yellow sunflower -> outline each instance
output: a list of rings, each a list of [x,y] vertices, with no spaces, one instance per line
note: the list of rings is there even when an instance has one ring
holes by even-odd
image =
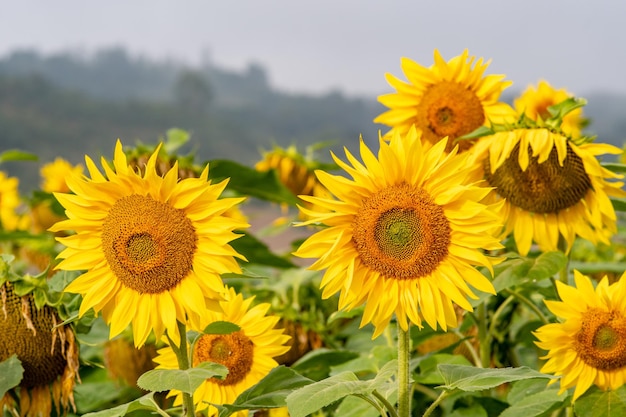
[[[513,234],[519,252],[524,256],[528,253],[534,240],[542,251],[558,250],[559,235],[563,237],[567,253],[570,249],[577,235],[594,243],[601,242],[609,244],[609,239],[616,230],[616,215],[609,196],[625,196],[620,188],[624,183],[606,180],[622,177],[602,167],[596,157],[603,154],[618,154],[622,152],[619,148],[606,144],[585,143],[578,145],[562,134],[543,128],[517,128],[484,137],[474,147],[472,152],[478,164],[482,164],[486,181],[495,188],[494,193],[505,201],[502,214],[505,224],[505,235]]]
[[[386,74],[387,81],[397,92],[379,96],[378,101],[390,109],[373,119],[375,123],[379,123],[392,127],[386,137],[390,137],[394,131],[404,136],[412,125],[422,132],[422,138],[434,143],[447,136],[449,138],[448,151],[455,145],[455,139],[467,134],[490,122],[499,123],[514,120],[515,112],[508,104],[498,101],[502,91],[510,85],[511,81],[503,81],[505,75],[483,75],[491,61],[483,62],[483,57],[475,61],[475,56],[469,56],[467,50],[446,62],[435,48],[434,55],[434,66],[425,67],[407,58],[402,59],[401,66],[408,82],[403,81],[390,74]],[[460,151],[470,149],[472,141],[459,141]]]
[[[626,382],[626,274],[616,283],[609,285],[606,277],[594,288],[589,278],[576,271],[574,272],[576,288],[557,282],[557,288],[561,301],[545,301],[548,308],[561,320],[557,323],[553,323],[542,326],[534,334],[539,341],[535,342],[540,348],[549,351],[542,359],[548,359],[540,371],[560,376],[560,393],[575,386],[573,401],[577,399],[593,384],[604,390],[616,390]]]
[[[536,87],[531,85],[518,97],[514,101],[515,110],[520,114],[524,114],[533,120],[544,120],[551,117],[547,108],[574,96],[565,89],[556,89],[542,79]],[[576,108],[563,117],[561,128],[566,135],[576,138],[581,137],[581,130],[584,124],[583,112],[583,108]]]
[[[228,334],[204,334],[195,342],[191,355],[194,367],[203,362],[212,362],[221,364],[227,367],[229,372],[225,379],[210,378],[203,382],[194,393],[193,398],[200,411],[209,407],[209,416],[217,415],[217,409],[209,404],[230,404],[244,391],[259,381],[278,365],[274,358],[286,352],[289,348],[284,344],[289,340],[289,336],[284,335],[282,329],[275,329],[279,316],[265,316],[270,306],[266,303],[252,306],[253,298],[245,299],[230,287],[225,301],[221,301],[222,312],[214,312],[202,321],[195,322],[190,328],[200,331],[212,322],[219,321],[231,322],[239,326],[241,330]],[[154,360],[160,369],[178,369],[177,357],[170,346],[158,350],[158,355]],[[182,393],[173,389],[169,396],[175,396],[174,405],[182,405]]]
[[[315,270],[326,270],[321,284],[324,299],[340,291],[339,308],[349,310],[365,303],[361,325],[371,322],[376,326],[374,338],[383,331],[394,313],[403,329],[408,330],[407,318],[422,328],[422,318],[433,328],[456,327],[457,321],[453,301],[466,310],[473,310],[466,297],[477,298],[468,284],[481,291],[494,293],[492,283],[474,267],[483,266],[491,270],[494,260],[485,256],[482,251],[502,248],[493,233],[501,224],[491,207],[480,203],[490,190],[469,182],[472,167],[467,164],[467,153],[458,155],[455,148],[449,155],[445,150],[447,143],[445,138],[431,147],[423,144],[414,127],[405,136],[395,133],[388,143],[381,138],[378,159],[362,141],[360,145],[362,164],[346,149],[346,156],[350,165],[333,155],[334,161],[353,178],[316,171],[318,179],[337,199],[300,196],[304,200],[322,207],[327,211],[316,211],[300,208],[311,220],[300,224],[322,223],[328,227],[312,235],[300,246],[294,255],[305,258],[320,258],[309,267]]]
[[[63,158],[58,157],[52,162],[43,165],[40,170],[40,174],[42,179],[41,188],[44,191],[49,193],[60,192],[67,193],[70,191],[66,182],[66,178],[70,175],[82,175],[84,167],[81,164],[73,165]]]
[[[8,231],[21,230],[25,230],[28,226],[29,221],[28,217],[19,213],[21,202],[18,189],[19,179],[15,177],[8,177],[5,172],[0,171],[0,228]]]
[[[241,271],[235,258],[244,258],[228,244],[238,236],[232,231],[249,226],[222,214],[244,199],[240,198],[218,199],[228,181],[212,184],[208,179],[208,165],[199,177],[178,181],[176,165],[162,177],[156,174],[155,167],[158,150],[149,158],[143,175],[129,168],[122,144],[117,141],[112,169],[103,158],[104,177],[90,158],[86,156],[86,166],[92,178],[70,175],[66,183],[75,194],[54,194],[65,208],[68,219],[54,225],[50,231],[75,230],[77,234],[57,239],[67,247],[58,256],[63,259],[56,269],[88,271],[69,284],[65,291],[84,295],[79,314],[83,314],[92,307],[97,314],[100,310],[110,327],[110,337],[118,336],[131,322],[136,347],[143,345],[152,329],[158,339],[166,329],[173,340],[178,341],[177,321],[183,322],[205,312],[211,300],[219,300],[224,289],[220,274]]]

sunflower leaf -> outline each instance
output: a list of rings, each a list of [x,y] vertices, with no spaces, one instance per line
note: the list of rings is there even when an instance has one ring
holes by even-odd
[[[206,326],[203,332],[205,334],[223,334],[221,335],[230,334],[241,329],[237,324],[225,321],[218,321],[210,323],[208,326]]]
[[[527,274],[527,278],[534,281],[537,281],[549,278],[553,276],[563,269],[567,264],[568,260],[567,256],[558,251],[544,252],[536,258],[533,265],[530,268]]]
[[[281,183],[275,170],[269,170],[264,172],[260,172],[252,168],[227,160],[213,160],[209,162],[209,177],[215,182],[229,178],[227,188],[242,194],[268,201],[296,205],[299,201],[295,195],[285,186]]]
[[[196,367],[185,370],[171,369],[157,369],[149,371],[140,376],[136,384],[141,388],[148,391],[165,391],[174,389],[183,392],[191,394],[207,379],[215,377],[222,378],[226,376],[228,372],[227,368],[220,364],[205,362],[200,364]]]
[[[119,417],[127,415],[127,414],[135,411],[146,410],[155,412],[161,415],[168,415],[158,406],[153,397],[154,393],[152,392],[125,404],[124,404],[108,409],[96,412],[83,414],[83,417]]]
[[[34,154],[28,152],[12,149],[14,150],[8,150],[0,154],[0,163],[10,161],[37,161],[38,157]]]
[[[623,386],[614,391],[604,391],[597,388],[593,387],[574,402],[574,410],[577,416],[586,417],[620,417],[626,415],[626,386]]]
[[[230,242],[230,245],[239,253],[245,256],[249,263],[271,266],[279,268],[291,268],[295,266],[287,259],[273,253],[266,244],[261,241],[251,234],[244,232],[240,237]]]
[[[226,405],[220,410],[219,417],[224,417],[229,416],[237,411],[259,408],[276,408],[285,406],[287,396],[295,390],[313,383],[311,379],[304,377],[293,370],[284,366],[280,366],[275,368],[259,382],[239,395],[237,399],[231,404]]]
[[[500,414],[499,417],[529,417],[540,416],[561,406],[567,398],[569,394],[565,393],[558,395],[556,387],[550,388],[546,388],[546,382],[535,379],[531,380],[525,380],[517,382],[509,394],[508,400],[511,405]]]
[[[24,370],[20,361],[15,354],[0,363],[0,398],[2,398],[7,391],[17,386],[22,379]]]
[[[317,381],[329,376],[331,367],[344,363],[359,356],[357,352],[342,350],[333,350],[325,348],[319,348],[309,352],[295,362],[290,368],[298,372],[302,375]]]
[[[457,389],[468,392],[479,391],[496,387],[502,384],[515,381],[533,378],[554,378],[553,376],[544,374],[524,366],[516,368],[500,368],[496,369],[488,368],[477,368],[473,366],[441,364],[437,367],[444,380],[444,384],[439,388],[444,388],[448,390],[453,390]]]

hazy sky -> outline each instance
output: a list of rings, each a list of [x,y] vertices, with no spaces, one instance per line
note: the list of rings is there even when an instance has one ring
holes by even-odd
[[[272,86],[296,92],[325,92],[336,87],[350,94],[377,94],[391,91],[384,79],[385,71],[401,76],[400,57],[405,56],[426,65],[432,65],[433,48],[438,48],[446,59],[459,54],[467,47],[472,55],[493,59],[487,73],[502,73],[514,82],[513,88],[520,90],[542,78],[579,96],[595,90],[626,93],[626,0],[523,0],[442,0],[436,1],[404,0],[322,0],[310,1],[288,0],[170,0],[112,0],[106,1],[66,0],[12,1],[0,0],[0,57],[17,48],[34,48],[47,54],[69,49],[89,53],[101,47],[124,46],[133,54],[161,60],[171,58],[197,64],[207,55],[217,65],[232,69],[244,69],[251,60],[261,64],[268,70]]]

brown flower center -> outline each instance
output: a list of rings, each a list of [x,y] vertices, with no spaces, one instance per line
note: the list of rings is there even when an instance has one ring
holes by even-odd
[[[581,328],[576,335],[574,343],[574,348],[579,357],[588,365],[599,370],[606,371],[610,371],[622,368],[626,366],[626,318],[619,311],[607,311],[597,308],[591,308],[584,313]]]
[[[222,335],[205,334],[199,338],[194,346],[193,359],[194,367],[203,362],[212,362],[224,365],[229,371],[225,379],[211,378],[211,381],[221,385],[234,385],[241,381],[248,374],[252,367],[254,358],[254,343],[240,330],[230,334]]]
[[[422,189],[404,183],[383,189],[366,200],[356,215],[353,225],[353,241],[362,262],[368,267],[389,278],[408,279],[423,277],[434,271],[443,259],[447,256],[451,230],[447,219],[441,206],[435,204],[429,194]]]
[[[529,145],[529,165],[524,172],[519,165],[518,158],[520,147],[518,142],[505,162],[492,174],[488,157],[484,163],[484,169],[486,180],[495,187],[498,194],[506,199],[513,205],[533,213],[555,213],[574,205],[584,198],[587,192],[591,187],[591,182],[585,170],[583,162],[579,156],[567,144],[567,155],[562,166],[559,165],[557,150],[553,148],[547,160],[542,163],[538,163],[538,157],[530,156],[531,150]]]
[[[434,143],[446,136],[449,138],[448,151],[455,147],[454,139],[469,133],[483,125],[485,120],[484,110],[481,101],[474,92],[458,83],[449,81],[442,81],[429,87],[424,93],[422,99],[417,107],[417,114],[415,122],[416,127],[422,129],[423,137]],[[469,149],[472,145],[472,141],[464,141],[458,142],[460,151]]]
[[[192,268],[197,239],[194,227],[183,211],[175,208],[166,203],[157,201],[148,196],[134,194],[120,199],[113,206],[103,224],[102,241],[103,250],[109,266],[119,280],[126,286],[140,293],[157,294],[172,289],[187,276]]]

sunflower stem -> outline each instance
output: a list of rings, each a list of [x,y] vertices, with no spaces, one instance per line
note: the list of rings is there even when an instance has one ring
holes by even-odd
[[[178,321],[177,323],[180,336],[180,343],[178,347],[173,349],[176,355],[180,371],[181,370],[185,370],[190,368],[189,353],[188,353],[186,329],[186,325]],[[183,404],[182,415],[188,417],[195,417],[195,409],[193,401],[193,395],[189,393],[183,392]],[[168,335],[169,342],[172,347],[176,346],[172,342]]]
[[[393,405],[381,394],[376,390],[375,389],[372,393],[376,399],[378,399],[384,406],[388,411],[389,412],[388,415],[392,417],[398,417],[398,415],[395,410]],[[380,409],[378,410],[381,411],[381,416],[388,414],[383,412],[386,410]]]
[[[405,331],[398,321],[397,329],[398,337],[398,414],[397,412],[398,417],[410,417],[410,398],[411,392],[409,378],[409,364],[410,360],[409,349],[409,327]]]
[[[487,368],[490,366],[491,354],[490,347],[491,349],[491,339],[487,330],[486,301],[478,305],[477,312],[477,318],[479,344],[479,348],[481,363],[481,368]]]
[[[528,306],[537,316],[541,320],[543,324],[547,324],[550,322],[543,313],[539,307],[531,300],[525,296],[517,292],[509,290],[502,291],[505,292],[516,298],[521,302]]]
[[[439,405],[449,394],[449,391],[442,391],[435,401],[433,402],[423,414],[422,417],[429,417],[431,414]]]

